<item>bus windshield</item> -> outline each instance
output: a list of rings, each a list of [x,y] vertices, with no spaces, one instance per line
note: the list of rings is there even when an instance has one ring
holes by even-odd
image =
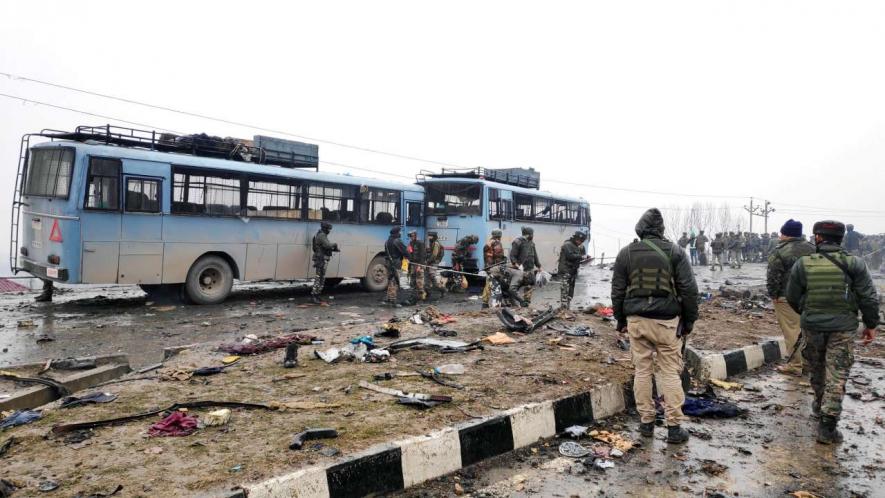
[[[425,184],[428,214],[443,215],[482,215],[481,195],[482,185],[478,183],[434,182]]]

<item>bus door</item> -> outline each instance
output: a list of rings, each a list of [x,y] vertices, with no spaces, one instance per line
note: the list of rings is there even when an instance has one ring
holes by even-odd
[[[120,191],[122,166],[120,159],[99,157],[89,157],[86,175],[86,181],[81,218],[81,228],[83,248],[81,283],[116,283],[118,266],[121,231]]]
[[[162,205],[163,177],[123,174],[123,205],[119,265],[119,284],[160,284],[162,280],[163,247],[162,234]],[[125,173],[131,171],[128,160]]]

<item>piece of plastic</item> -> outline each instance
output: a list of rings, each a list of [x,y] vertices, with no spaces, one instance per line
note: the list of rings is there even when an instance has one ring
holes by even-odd
[[[553,275],[543,270],[536,273],[535,278],[535,282],[537,287],[541,288],[546,286],[550,281]]]
[[[512,338],[501,332],[500,332],[487,336],[482,339],[483,341],[493,345],[502,345],[511,344],[515,342]]]
[[[437,374],[454,375],[460,375],[465,373],[465,369],[464,365],[460,364],[446,364],[435,368],[434,370]]]
[[[561,455],[572,458],[580,458],[589,455],[592,451],[583,446],[578,443],[571,441],[567,441],[562,443],[559,447],[559,451]]]

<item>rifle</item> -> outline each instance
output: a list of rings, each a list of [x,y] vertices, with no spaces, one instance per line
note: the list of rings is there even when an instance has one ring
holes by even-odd
[[[788,357],[786,361],[789,364],[795,355],[798,350],[801,343],[802,337],[804,332],[800,329],[799,335],[797,336],[797,340],[794,346],[793,350]]]

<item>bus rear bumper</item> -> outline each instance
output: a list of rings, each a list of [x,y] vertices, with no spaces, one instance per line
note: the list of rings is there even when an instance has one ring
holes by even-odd
[[[69,274],[68,269],[55,267],[50,267],[38,264],[30,260],[21,257],[20,262],[20,269],[29,273],[39,278],[51,280],[59,282],[67,282],[69,278]]]

